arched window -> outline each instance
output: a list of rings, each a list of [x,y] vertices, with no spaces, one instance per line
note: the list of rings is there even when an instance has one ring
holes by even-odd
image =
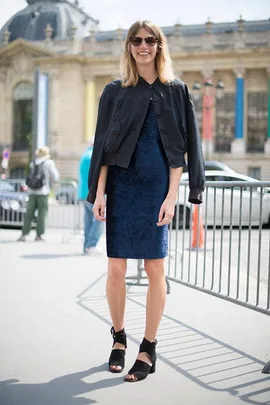
[[[33,108],[32,108],[34,93],[34,87],[31,83],[25,82],[21,82],[14,88],[13,93],[13,151],[27,151],[31,147],[32,141],[32,120]]]

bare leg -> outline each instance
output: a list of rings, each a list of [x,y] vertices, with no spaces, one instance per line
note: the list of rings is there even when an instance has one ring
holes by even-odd
[[[152,259],[154,260],[147,259],[145,262],[145,268],[149,281],[149,285],[147,294],[146,313],[146,321],[145,338],[151,342],[155,339],[161,319],[164,310],[166,298],[166,288],[164,268],[164,259]],[[147,353],[139,353],[137,359],[145,362],[151,365],[151,362]],[[135,378],[132,374],[131,376],[126,376],[131,379]]]
[[[106,289],[106,293],[111,317],[114,328],[116,332],[121,331],[124,327],[124,321],[126,298],[126,284],[125,279],[127,264],[127,259],[109,258],[108,261],[108,271]],[[125,349],[124,344],[116,343],[113,348],[116,349]],[[120,369],[120,366],[111,366],[111,368]]]

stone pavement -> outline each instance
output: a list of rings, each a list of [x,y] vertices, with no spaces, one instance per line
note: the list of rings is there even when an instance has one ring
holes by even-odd
[[[80,237],[65,238],[69,243],[62,243],[62,233],[58,231],[49,231],[46,236],[47,241],[43,243],[33,242],[34,233],[26,243],[15,243],[20,231],[0,230],[0,405],[84,405],[89,404],[168,405],[215,405],[270,404],[270,376],[261,373],[264,363],[270,359],[270,317],[171,282],[171,293],[168,297],[165,312],[158,335],[158,353],[157,372],[142,382],[131,384],[123,382],[123,374],[112,374],[107,371],[107,360],[111,349],[110,320],[105,295],[106,269],[106,257],[88,257],[81,254],[82,241]],[[128,287],[126,326],[128,334],[128,344],[126,373],[135,359],[144,329],[145,295],[146,287]],[[136,269],[136,261],[130,261],[128,273],[133,274]],[[104,237],[100,245],[105,250]]]

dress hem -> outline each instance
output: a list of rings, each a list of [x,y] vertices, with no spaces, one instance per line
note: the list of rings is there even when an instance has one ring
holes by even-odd
[[[163,255],[158,257],[140,257],[136,256],[138,257],[124,256],[126,257],[120,256],[115,256],[117,255],[111,256],[107,255],[107,258],[115,258],[119,259],[117,258],[124,259],[134,259],[151,260],[160,259],[168,257],[168,254],[165,254],[167,255]]]

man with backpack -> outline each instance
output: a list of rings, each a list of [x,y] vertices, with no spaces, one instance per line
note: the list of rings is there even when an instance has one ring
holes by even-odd
[[[55,163],[50,157],[50,149],[46,146],[37,149],[35,153],[36,157],[30,164],[29,171],[26,181],[27,187],[28,185],[29,197],[26,213],[24,219],[21,237],[17,240],[22,242],[26,241],[26,236],[30,233],[32,221],[33,221],[36,209],[38,214],[37,219],[36,237],[34,241],[43,241],[42,235],[45,233],[45,221],[48,208],[48,199],[51,188],[51,185],[59,180],[59,173],[55,165]]]

